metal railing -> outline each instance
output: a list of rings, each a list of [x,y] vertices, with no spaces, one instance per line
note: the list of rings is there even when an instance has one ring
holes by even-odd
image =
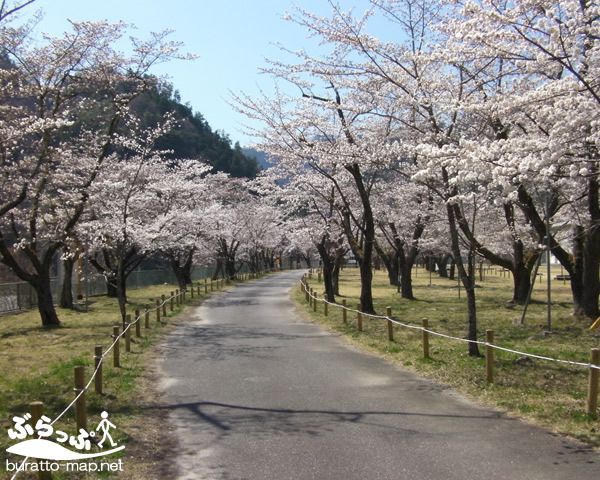
[[[37,296],[35,290],[27,282],[0,283],[0,313],[8,313],[33,309],[37,307]],[[176,284],[177,280],[172,270],[166,269],[164,270],[142,270],[131,273],[127,280],[127,289],[134,289],[152,285],[167,284]],[[107,284],[106,277],[100,274],[87,275],[80,278],[74,273],[73,284],[73,298],[103,295],[107,294]],[[192,280],[196,281],[211,276],[214,269],[210,267],[195,267],[192,273]],[[52,296],[56,303],[59,298],[61,285],[56,277],[50,281]]]

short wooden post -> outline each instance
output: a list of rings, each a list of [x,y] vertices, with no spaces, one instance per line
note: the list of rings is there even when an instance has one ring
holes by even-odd
[[[150,328],[150,318],[149,305],[147,304],[145,304],[145,311],[144,315],[145,319],[145,327],[146,329]]]
[[[494,350],[492,346],[494,341],[494,334],[493,330],[489,329],[486,332],[486,379],[487,383],[494,383]]]
[[[126,320],[125,341],[125,351],[130,353],[131,349],[131,315],[127,313]]]
[[[316,312],[317,312],[317,305],[318,295],[315,291],[314,293],[313,306],[313,311]]]
[[[310,288],[309,303],[310,306],[313,307],[314,299],[314,292],[312,288]]]
[[[328,315],[328,307],[327,298],[324,298],[325,302],[324,300],[324,316],[327,317]]]
[[[320,284],[322,281],[322,274],[320,270],[318,273],[318,283]]]
[[[34,428],[38,420],[40,420],[43,415],[43,406],[44,406],[43,402],[37,401],[29,404],[29,412],[31,416],[30,425]]]
[[[310,301],[309,289],[307,285],[303,288],[305,288],[305,297],[306,301],[310,303],[311,299]]]
[[[118,326],[114,326],[113,329],[113,338],[115,338],[115,340],[113,348],[113,363],[114,367],[120,367],[120,341],[119,343],[120,327]]]
[[[388,341],[390,341],[390,342],[394,340],[393,326],[393,322],[391,321],[392,313],[392,308],[387,306],[386,311],[386,316],[388,317],[387,322]]]
[[[85,366],[77,366],[74,368],[75,380],[75,392],[78,396],[75,404],[77,433],[81,429],[87,430],[87,423],[86,400],[84,387],[85,387]]]
[[[162,313],[162,317],[166,317],[167,315],[166,298],[164,294],[161,295]]]
[[[588,411],[587,409],[589,415],[596,418],[597,416],[600,370],[596,368],[590,368],[589,378],[588,399],[587,403]],[[591,349],[590,365],[600,366],[600,349],[593,348],[595,349]]]
[[[175,296],[173,291],[171,291],[170,294],[170,312],[173,312],[174,310],[174,300],[175,302],[174,296]]]
[[[103,348],[100,344],[100,346],[95,346],[94,356],[95,364],[95,392],[101,395],[103,392]]]
[[[429,335],[428,328],[429,330],[428,319],[423,317],[422,322],[422,330],[423,352],[423,356],[426,360],[430,358],[429,347]]]
[[[357,321],[358,331],[362,332],[363,330],[362,318],[361,309],[361,305],[359,302],[357,305]]]
[[[44,404],[40,401],[29,403],[29,412],[31,416],[30,424],[33,428],[43,415],[43,410]],[[38,473],[38,479],[43,480],[52,480],[52,475],[50,471],[45,469],[43,471],[41,461],[37,461],[40,466]]]
[[[197,284],[197,294],[200,298],[201,294],[201,285],[199,281]]]
[[[348,300],[344,299],[342,301],[342,319],[344,324],[347,324],[347,301]]]
[[[135,311],[135,320],[136,334],[136,338],[140,338],[141,336],[141,320],[140,311],[141,310],[137,309]]]
[[[158,299],[156,299],[156,321],[157,323],[160,322],[161,312],[160,300]]]

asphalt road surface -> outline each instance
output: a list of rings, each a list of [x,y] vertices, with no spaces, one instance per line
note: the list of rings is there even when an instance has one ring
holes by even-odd
[[[600,475],[599,452],[488,409],[477,407],[452,390],[405,372],[381,359],[360,352],[335,335],[298,317],[289,298],[289,289],[297,286],[301,273],[286,272],[215,294],[193,313],[193,319],[177,329],[167,340],[161,367],[164,380],[162,386],[169,411],[169,422],[174,426],[179,443],[175,453],[180,479],[366,480],[385,479],[419,480],[434,479],[544,479],[597,479]]]

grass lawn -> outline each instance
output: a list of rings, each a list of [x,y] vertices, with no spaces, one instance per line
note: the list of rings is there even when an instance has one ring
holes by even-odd
[[[88,312],[58,309],[62,327],[49,329],[42,327],[37,310],[0,317],[0,430],[5,432],[0,438],[0,478],[11,478],[12,474],[6,473],[7,461],[16,462],[23,458],[6,453],[6,449],[18,441],[8,438],[8,429],[14,427],[12,416],[22,416],[29,412],[29,403],[35,401],[44,402],[44,414],[53,421],[74,398],[74,366],[84,365],[86,383],[94,371],[94,347],[101,344],[105,353],[112,342],[113,327],[121,324],[117,301],[104,297],[93,297],[88,305]],[[167,317],[157,324],[155,312],[150,313],[150,328],[146,329],[142,321],[140,338],[136,338],[135,329],[132,329],[131,353],[125,353],[125,338],[120,341],[121,367],[113,368],[113,353],[107,354],[103,363],[103,395],[95,394],[93,382],[86,395],[88,411],[88,432],[94,430],[101,420],[102,411],[109,412],[109,420],[117,427],[110,432],[117,445],[126,445],[125,450],[104,458],[107,463],[122,460],[124,473],[119,473],[118,478],[146,478],[158,460],[151,449],[167,441],[158,417],[161,411],[148,409],[156,405],[153,388],[156,348],[146,348],[156,343],[172,328],[183,309],[175,307],[172,313],[167,303]],[[146,303],[155,308],[155,300],[163,294],[168,298],[177,287],[169,284],[128,291],[128,311],[133,315],[136,308],[144,311]],[[77,433],[73,407],[54,425],[55,431],[59,430],[72,435]],[[114,478],[116,473],[66,473],[62,470],[52,478],[61,479]],[[19,473],[18,479],[37,479],[37,473]],[[198,302],[203,298],[196,295],[192,300],[188,292],[187,302]]]
[[[301,290],[296,288],[293,296],[300,307],[312,320],[346,336],[350,341],[403,367],[413,370],[426,377],[454,387],[483,404],[495,407],[557,432],[600,447],[600,421],[587,415],[587,392],[589,372],[587,368],[537,359],[525,360],[520,355],[494,350],[494,384],[488,384],[486,380],[485,358],[468,357],[466,342],[430,335],[430,359],[423,359],[421,331],[394,325],[394,342],[388,342],[386,321],[370,318],[363,318],[363,333],[358,332],[356,315],[347,311],[348,324],[342,323],[342,309],[330,306],[328,317],[324,317],[323,302],[317,302],[318,312],[314,313],[305,301]],[[534,286],[533,300],[528,309],[524,325],[519,324],[524,307],[507,302],[512,298],[512,279],[499,272],[487,272],[477,288],[478,340],[485,341],[487,328],[494,330],[494,344],[518,351],[583,363],[589,363],[591,348],[600,348],[600,330],[588,330],[589,322],[573,316],[569,282],[554,280],[554,276],[561,273],[559,267],[552,272],[551,302],[551,333],[547,329],[546,276]],[[430,330],[462,339],[467,337],[467,309],[464,289],[460,294],[456,282],[431,275],[422,268],[413,273],[415,301],[402,300],[395,287],[390,286],[385,272],[374,272],[373,293],[377,314],[385,315],[387,306],[392,307],[392,317],[408,325],[422,326],[422,318],[428,318]],[[349,308],[356,308],[360,291],[359,271],[349,268],[341,272],[339,304],[345,299]],[[322,300],[325,288],[318,282],[318,275],[314,273],[308,283]],[[480,346],[480,353],[485,354],[485,346]]]

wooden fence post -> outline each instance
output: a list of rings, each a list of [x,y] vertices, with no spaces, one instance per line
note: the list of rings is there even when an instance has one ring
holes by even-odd
[[[348,300],[344,299],[342,301],[343,310],[342,308],[342,319],[344,324],[347,324],[347,301]]]
[[[362,305],[359,303],[357,305],[357,323],[358,331],[362,332],[363,330],[362,318],[361,309]]]
[[[75,392],[78,397],[75,403],[77,433],[81,429],[87,430],[86,396],[84,388],[85,386],[85,366],[74,366],[75,382]]]
[[[43,415],[43,411],[44,403],[37,401],[29,404],[29,412],[31,416],[30,423],[34,428],[39,419],[40,420]],[[42,466],[41,461],[37,460],[40,467],[38,473],[38,480],[52,480],[52,475],[49,470],[42,470]]]
[[[137,309],[135,311],[135,321],[136,333],[136,337],[139,338],[141,337],[141,320],[140,311],[141,310]]]
[[[162,313],[162,317],[166,317],[167,316],[166,303],[166,298],[164,294],[161,295]]]
[[[387,306],[386,311],[386,316],[388,317],[387,324],[388,337],[388,341],[392,342],[394,339],[393,326],[393,322],[391,321],[392,313],[392,308]]]
[[[131,323],[131,315],[127,313],[126,320],[125,341],[125,351],[130,353],[131,349],[131,327],[130,329]]]
[[[596,419],[597,415],[598,400],[599,386],[600,370],[594,368],[590,368],[589,378],[588,399],[587,403],[588,409],[588,414]],[[591,355],[590,364],[593,365],[600,366],[600,349],[593,348],[595,349],[591,349]]]
[[[94,358],[95,362],[95,392],[101,395],[103,392],[103,363],[102,358],[103,352],[103,348],[100,344],[100,346],[95,346]]]
[[[145,304],[145,312],[144,316],[145,320],[145,327],[146,329],[150,328],[150,324],[149,315],[150,317],[149,310],[149,305],[147,304]]]
[[[429,334],[428,329],[429,327],[427,318],[423,318],[422,320],[422,324],[423,330],[422,330],[423,352],[423,356],[426,360],[430,358],[429,347]]]
[[[318,295],[315,291],[314,295],[313,304],[313,311],[316,312],[317,312],[317,303]]]
[[[120,327],[118,326],[114,326],[113,329],[113,338],[115,338],[115,340],[113,350],[113,363],[114,367],[120,367],[120,343],[119,339],[120,331]]]
[[[173,312],[174,310],[174,293],[172,290],[170,293],[170,312]]]
[[[494,350],[492,346],[494,339],[494,334],[493,330],[489,329],[486,332],[486,379],[487,383],[494,383]]]

